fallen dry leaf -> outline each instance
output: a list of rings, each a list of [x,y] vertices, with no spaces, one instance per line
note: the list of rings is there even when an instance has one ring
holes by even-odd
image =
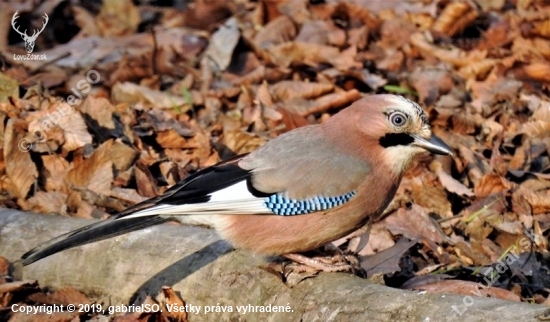
[[[265,48],[282,43],[293,40],[296,36],[297,32],[296,26],[292,20],[286,16],[282,15],[272,20],[261,29],[254,37],[254,42],[261,48]]]
[[[441,32],[449,36],[453,36],[460,32],[473,22],[478,17],[478,13],[468,2],[449,2],[443,11],[435,21],[432,29],[437,32]]]
[[[186,98],[158,91],[142,86],[128,82],[123,83],[117,83],[113,85],[112,92],[111,94],[114,102],[118,103],[139,104],[139,105],[160,108],[179,108],[183,113],[192,108]]]
[[[6,163],[6,172],[11,184],[12,193],[20,200],[23,201],[26,197],[38,177],[37,169],[28,152],[28,145],[32,142],[26,141],[22,141],[23,137],[20,131],[17,130],[16,122],[14,119],[10,119],[7,124],[4,135],[3,157]]]
[[[42,160],[44,167],[46,170],[44,174],[45,180],[45,189],[48,191],[58,191],[67,192],[68,188],[65,181],[65,177],[69,170],[73,169],[73,165],[71,164],[65,159],[57,155],[43,155]]]
[[[67,194],[62,192],[48,192],[38,191],[33,197],[29,198],[25,209],[40,213],[45,213],[66,214],[66,209],[63,209],[67,199]]]
[[[98,97],[88,96],[79,107],[80,111],[90,116],[94,120],[98,123],[98,125],[104,128],[113,130],[115,128],[115,124],[113,120],[113,112],[115,109],[108,99],[102,97]]]
[[[165,298],[165,305],[166,307],[170,306],[174,306],[181,307],[185,306],[185,302],[181,298],[181,297],[176,294],[171,287],[165,286],[161,289]],[[168,316],[175,321],[180,322],[188,322],[188,315],[186,311],[173,312],[175,310],[168,310]]]
[[[121,142],[115,141],[110,148],[110,157],[113,163],[116,170],[121,171],[125,171],[130,168],[130,167],[134,162],[139,155],[139,152],[127,145]]]
[[[322,45],[334,45],[339,47],[344,45],[346,41],[346,36],[345,31],[335,26],[333,22],[318,20],[306,22],[300,29],[299,33],[294,40],[300,42],[321,44]],[[356,39],[355,42],[359,42],[361,40]]]
[[[155,181],[151,173],[146,168],[142,166],[143,167],[135,167],[135,175],[138,193],[143,197],[152,198],[158,194],[155,188],[156,186]]]
[[[212,35],[211,40],[205,54],[214,64],[213,68],[217,70],[225,70],[229,65],[235,48],[240,38],[240,34],[236,19],[230,18]]]
[[[430,168],[436,173],[440,182],[447,191],[454,193],[461,196],[473,197],[475,195],[473,191],[444,171],[442,166],[440,162],[435,161],[430,164]]]
[[[333,108],[337,108],[348,104],[360,98],[361,94],[356,90],[355,89],[345,92],[339,92],[328,94],[316,99],[315,101],[303,102],[294,102],[285,104],[285,108],[301,116],[305,116],[316,113],[321,113],[326,112]]]
[[[421,69],[412,73],[409,79],[412,85],[419,94],[419,99],[427,105],[431,105],[438,100],[440,95],[448,93],[454,86],[454,82],[450,73],[443,69]]]
[[[140,21],[139,11],[133,3],[129,0],[108,0],[104,2],[96,19],[97,26],[103,36],[118,36],[133,33],[137,28]]]
[[[533,215],[543,214],[550,212],[550,194],[546,192],[539,192],[526,189],[522,187],[514,192],[513,196],[516,198],[525,200],[531,207]]]
[[[439,227],[435,225],[423,208],[417,205],[412,205],[411,209],[400,208],[395,212],[382,221],[384,227],[390,231],[394,235],[402,235],[410,239],[426,241],[430,247],[434,250],[437,248],[437,244],[441,244],[446,238],[446,237]]]
[[[387,229],[378,223],[374,224],[370,232],[368,242],[363,249],[359,250],[358,255],[364,256],[367,255],[372,255],[379,252],[386,250],[395,245],[395,241],[393,240],[392,236]]]
[[[509,181],[495,174],[485,174],[481,179],[476,185],[474,191],[475,195],[479,198],[483,198],[495,193],[498,193],[503,191],[508,190],[514,186]]]
[[[412,247],[417,242],[416,240],[408,241],[402,239],[393,246],[387,249],[370,256],[366,256],[361,259],[361,267],[367,272],[367,276],[371,276],[375,274],[383,274],[392,273],[400,270],[399,263],[400,259],[406,251]]]
[[[0,256],[0,277],[2,277],[8,275],[8,271],[10,263],[4,257]],[[1,282],[0,284],[2,284]]]
[[[268,50],[280,66],[284,67],[288,67],[292,65],[297,65],[304,64],[314,66],[322,63],[326,63],[331,65],[338,69],[345,70],[360,65],[352,59],[356,55],[356,50],[353,46],[346,50],[341,52],[337,47],[300,42],[289,42],[270,47]]]
[[[80,164],[76,166],[67,173],[67,181],[71,186],[86,188],[96,193],[106,195],[110,195],[111,185],[113,178],[113,162],[111,161],[110,152],[113,142],[111,141],[107,141],[97,148],[91,156]]]
[[[274,98],[278,100],[284,101],[293,99],[298,98],[302,98],[309,99],[318,97],[332,91],[335,87],[331,84],[317,83],[302,82],[294,81],[281,81],[271,87],[271,92]]]
[[[550,64],[547,62],[537,62],[529,64],[523,67],[523,69],[527,75],[529,77],[534,80],[542,82],[550,82]],[[548,29],[550,30],[550,23]],[[549,35],[550,37],[550,33],[549,31]]]

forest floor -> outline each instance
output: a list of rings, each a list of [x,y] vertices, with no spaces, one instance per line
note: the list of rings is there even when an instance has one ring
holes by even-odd
[[[128,0],[74,1],[47,0],[0,3],[0,195],[0,203],[9,208],[83,218],[106,218],[134,204],[160,194],[190,174],[233,155],[250,152],[277,135],[301,126],[319,123],[366,94],[383,93],[401,94],[421,104],[428,114],[435,134],[455,150],[454,157],[426,156],[419,157],[407,173],[384,219],[373,226],[367,245],[357,250],[362,234],[334,242],[336,246],[365,257],[363,276],[380,276],[388,287],[482,296],[550,305],[550,278],[548,244],[550,221],[550,4],[548,0],[397,1],[263,0],[199,1],[132,1]],[[23,283],[9,278],[9,263],[0,257],[0,316],[18,317],[3,310],[13,304],[90,303],[85,294],[71,288],[50,292],[45,285]],[[184,320],[183,316],[131,315],[119,319]],[[22,38],[25,29],[28,37],[35,30],[36,41],[29,56]],[[385,250],[386,265],[371,265],[370,257]],[[92,313],[79,319],[94,318]]]

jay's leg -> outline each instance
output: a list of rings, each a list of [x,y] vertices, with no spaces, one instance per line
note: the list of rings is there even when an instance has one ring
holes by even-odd
[[[338,247],[331,243],[325,245],[325,250],[335,255],[329,256],[323,256],[309,257],[299,254],[286,254],[282,256],[298,264],[292,267],[293,271],[298,272],[311,272],[315,271],[334,272],[349,272],[363,276],[360,261],[357,254],[367,245],[369,239],[372,226],[372,222],[370,222],[351,236],[351,240],[347,250],[353,250],[353,254],[345,253]]]
[[[349,272],[356,273],[361,271],[360,261],[356,254],[364,248],[367,244],[369,239],[372,226],[372,221],[354,234],[355,237],[359,237],[351,248],[355,249],[354,254],[344,254],[341,249],[330,243],[324,246],[330,248],[328,250],[335,254],[334,256],[318,257],[309,257],[299,254],[286,254],[282,256],[298,264],[299,265],[293,267],[293,271],[302,272],[320,271],[329,272]]]

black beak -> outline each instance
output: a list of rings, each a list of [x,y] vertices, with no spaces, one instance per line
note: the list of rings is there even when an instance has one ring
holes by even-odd
[[[429,139],[425,139],[421,137],[416,135],[411,136],[415,139],[411,144],[420,147],[432,153],[442,155],[453,155],[452,149],[444,142],[438,137],[432,134]]]

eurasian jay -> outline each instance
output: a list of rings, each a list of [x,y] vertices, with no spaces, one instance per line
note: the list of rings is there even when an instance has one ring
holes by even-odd
[[[307,126],[284,133],[251,153],[234,157],[192,174],[160,195],[133,206],[107,220],[89,225],[57,237],[31,250],[22,256],[22,264],[26,265],[66,249],[115,236],[174,219],[186,224],[199,224],[211,226],[235,247],[266,255],[283,255],[303,263],[303,258],[298,253],[312,250],[345,236],[363,226],[378,220],[394,196],[403,174],[415,156],[426,150],[435,154],[452,155],[452,149],[432,133],[427,116],[419,105],[403,97],[394,95],[373,95],[362,98],[321,124]]]

